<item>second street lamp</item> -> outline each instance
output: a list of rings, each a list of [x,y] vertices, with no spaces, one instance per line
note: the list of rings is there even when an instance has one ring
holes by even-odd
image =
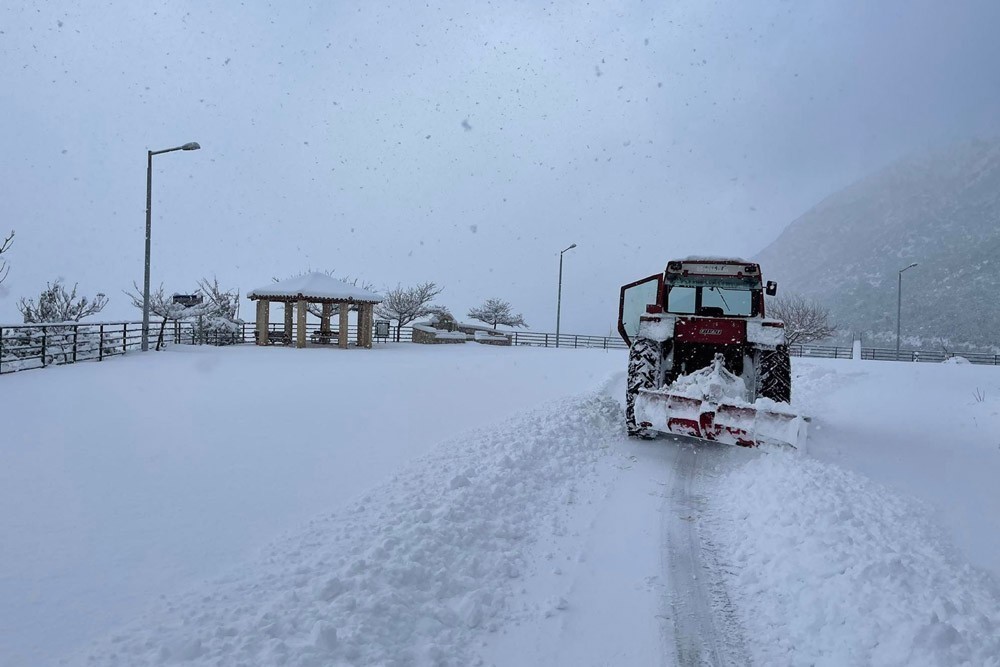
[[[896,360],[899,361],[900,351],[900,333],[901,329],[900,325],[901,319],[901,285],[902,273],[909,269],[917,266],[917,263],[913,263],[898,271],[897,305],[897,325],[896,348]]]
[[[575,243],[560,252],[559,273],[558,285],[557,308],[556,337],[556,343],[555,347],[559,347],[560,324],[561,310],[561,295],[562,281],[563,259],[563,254],[568,251],[576,247]]]
[[[143,312],[141,346],[142,351],[148,351],[149,335],[149,307],[150,273],[151,229],[151,202],[152,180],[152,159],[154,155],[181,150],[185,151],[196,150],[201,148],[197,142],[190,142],[181,146],[157,151],[147,151],[147,184],[145,238],[145,259],[143,297]]]

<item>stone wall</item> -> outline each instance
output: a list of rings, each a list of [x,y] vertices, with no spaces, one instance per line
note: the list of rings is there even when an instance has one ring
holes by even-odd
[[[412,330],[412,340],[414,343],[427,344],[464,344],[466,341],[464,336],[460,337],[452,335],[441,336],[438,332],[430,327],[414,326]],[[440,333],[449,333],[442,330]]]

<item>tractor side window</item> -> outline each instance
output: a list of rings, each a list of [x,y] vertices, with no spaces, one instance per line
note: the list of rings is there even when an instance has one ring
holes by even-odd
[[[657,303],[657,296],[660,275],[654,275],[642,282],[623,288],[621,298],[621,325],[629,339],[634,338],[637,334],[641,316],[645,313],[647,305]]]
[[[697,288],[684,286],[671,286],[667,295],[667,300],[666,311],[671,313],[688,314],[694,314],[696,311],[696,292]]]

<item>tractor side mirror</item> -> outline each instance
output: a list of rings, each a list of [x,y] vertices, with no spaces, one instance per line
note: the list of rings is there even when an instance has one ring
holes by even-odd
[[[768,296],[775,296],[777,292],[777,283],[774,281],[767,281],[765,289],[765,294]]]

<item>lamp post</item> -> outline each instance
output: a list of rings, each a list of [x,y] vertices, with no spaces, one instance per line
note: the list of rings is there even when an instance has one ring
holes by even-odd
[[[898,275],[897,304],[897,325],[896,348],[896,360],[899,361],[900,351],[900,332],[901,310],[901,285],[902,273],[909,269],[917,266],[917,263],[913,263],[899,270]]]
[[[560,324],[561,312],[561,295],[562,281],[563,259],[563,254],[568,251],[576,247],[575,243],[560,252],[559,271],[557,306],[556,337],[556,343],[555,348],[559,347]]]
[[[152,179],[152,159],[154,155],[181,150],[187,151],[201,149],[200,145],[196,142],[190,142],[181,146],[157,151],[147,151],[147,183],[145,239],[145,258],[143,300],[143,313],[141,347],[141,351],[148,351],[149,335],[149,302],[150,280],[150,249],[151,227],[151,201]]]

